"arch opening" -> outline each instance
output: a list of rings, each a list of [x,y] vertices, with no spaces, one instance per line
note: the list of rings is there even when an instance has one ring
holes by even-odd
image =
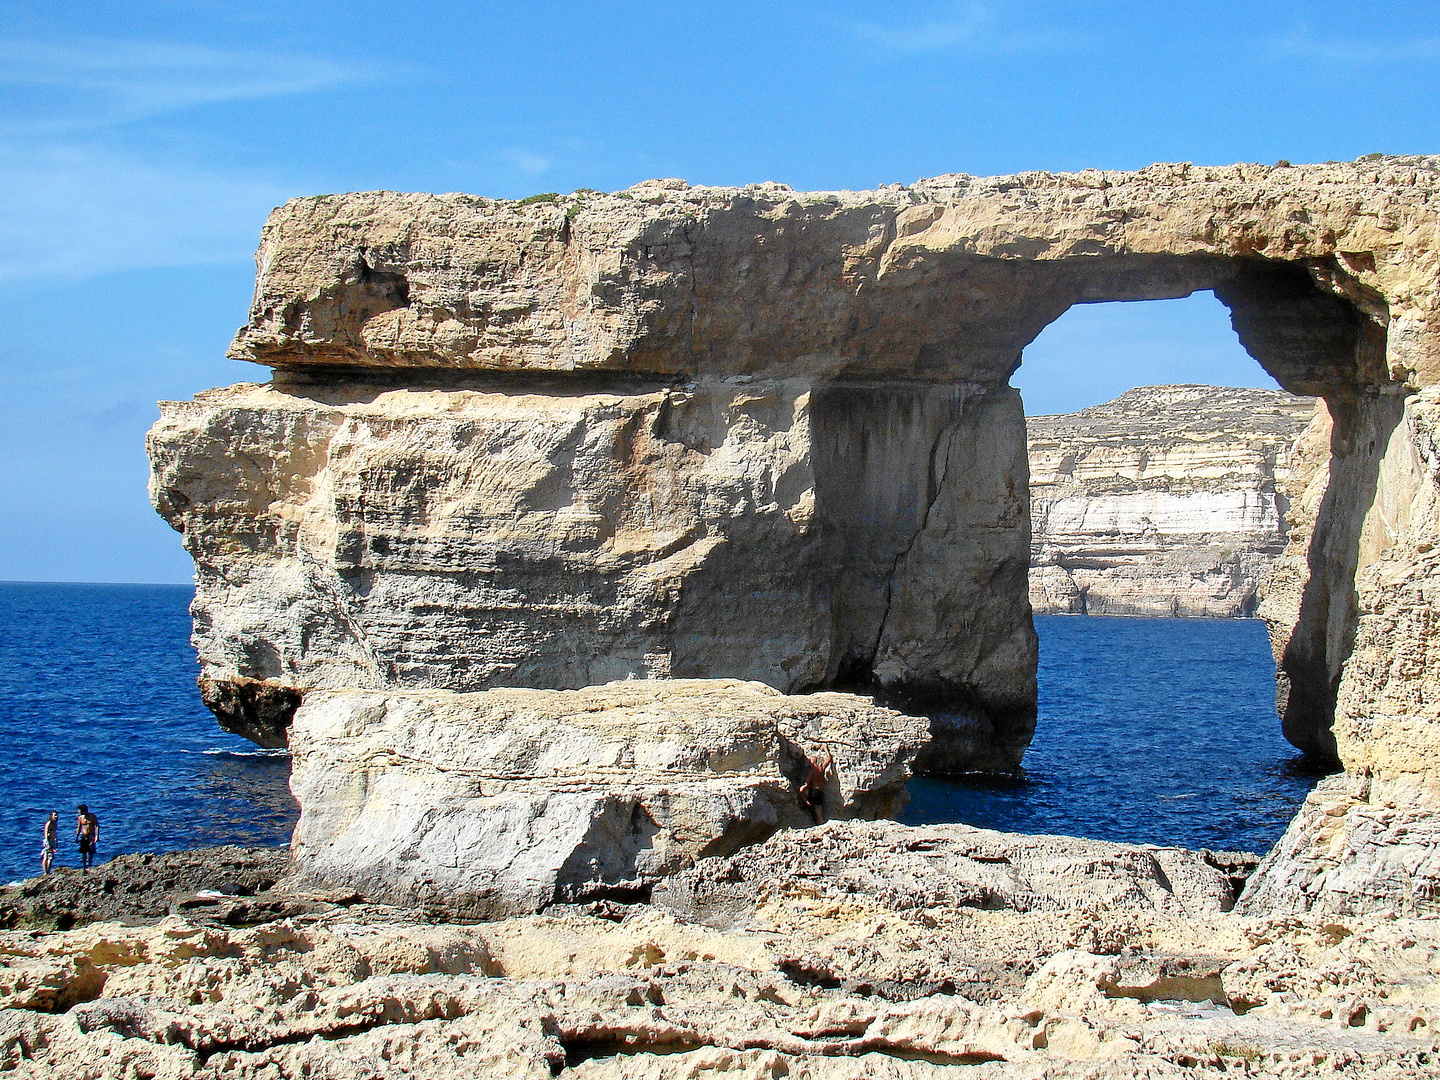
[[[1339,674],[1356,628],[1354,577],[1363,559],[1363,509],[1373,501],[1381,456],[1404,399],[1384,379],[1384,315],[1326,289],[1305,268],[1244,266],[1226,283],[1183,300],[1131,303],[1087,299],[1063,314],[1028,347],[1011,383],[1052,408],[1026,409],[1033,538],[1030,593],[1040,642],[1037,730],[1025,764],[1011,779],[919,780],[906,821],[963,820],[1004,830],[1077,833],[1115,840],[1266,849],[1277,838],[1316,778],[1337,766],[1332,728]],[[1106,325],[1106,314],[1186,308],[1192,317],[1149,320],[1187,333],[1178,361],[1124,364],[1112,375],[1100,354],[1075,355],[1079,337]],[[1282,564],[1276,599],[1258,612],[1257,582],[1276,559]],[[1265,699],[1266,672],[1274,673],[1280,724]],[[1106,618],[1114,616],[1199,615],[1200,621]],[[1262,614],[1274,652],[1253,620]],[[1102,616],[1073,622],[1054,612]],[[1280,734],[1304,756],[1287,755]],[[1124,336],[1111,322],[1111,347]],[[1098,804],[1083,793],[1106,790]]]
[[[1264,613],[1278,662],[1277,695],[1286,739],[1319,760],[1334,760],[1332,726],[1338,677],[1355,631],[1354,577],[1360,563],[1360,534],[1400,399],[1385,372],[1385,307],[1332,262],[1303,263],[1193,256],[1107,256],[1088,260],[983,262],[988,287],[979,288],[977,261],[958,257],[910,282],[928,334],[909,380],[834,379],[816,390],[812,404],[816,512],[823,525],[822,557],[833,569],[827,668],[811,686],[868,690],[935,719],[937,739],[918,767],[934,773],[1015,768],[1033,734],[1035,637],[1029,620],[1003,611],[1028,576],[1028,466],[1019,398],[1011,387],[944,377],[947,372],[1017,371],[1022,350],[1070,307],[1120,301],[1181,299],[1208,290],[1225,306],[1240,346],[1289,394],[1323,397],[1333,426],[1323,460],[1324,486],[1290,590]],[[1271,511],[1287,511],[1284,493]]]

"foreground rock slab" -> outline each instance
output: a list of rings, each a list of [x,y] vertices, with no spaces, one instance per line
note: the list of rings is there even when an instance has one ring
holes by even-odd
[[[825,811],[834,818],[893,816],[904,805],[908,764],[928,736],[929,722],[877,706],[868,699],[833,692],[790,698],[764,685],[728,680],[680,680],[665,682],[629,681],[575,691],[495,690],[481,693],[328,691],[309,694],[291,729],[292,789],[302,809],[293,844],[297,869],[306,877],[351,887],[377,900],[422,906],[440,916],[484,919],[541,911],[549,905],[607,898],[641,899],[660,878],[759,841],[781,828],[814,824],[796,796],[811,761],[828,751],[836,762],[825,791]]]
[[[1254,856],[1141,845],[1129,845],[1061,836],[1032,836],[999,832],[958,824],[912,827],[889,822],[837,822],[818,829],[780,833],[763,844],[726,858],[707,861],[657,887],[653,902],[681,917],[723,927],[748,925],[770,895],[806,895],[818,903],[866,898],[897,911],[924,911],[933,907],[1057,911],[1091,908],[1156,911],[1201,916],[1230,911],[1240,886],[1257,861]]]
[[[1383,1080],[1439,1076],[1440,923],[1398,918],[1183,914],[1175,905],[1110,903],[1043,910],[984,910],[938,892],[921,906],[905,893],[847,892],[847,881],[819,871],[803,882],[777,878],[757,899],[752,924],[719,931],[640,906],[618,922],[569,912],[463,926],[422,923],[413,911],[364,905],[245,928],[205,926],[173,916],[147,926],[98,924],[64,933],[0,933],[0,1069],[16,1077],[388,1080],[476,1077],[849,1078],[1032,1080],[1197,1080],[1225,1076]],[[1056,887],[1086,887],[1081,863],[1063,875],[1053,861],[1057,842],[1011,840],[1010,857],[1051,862]],[[862,826],[841,823],[806,835],[835,839]]]

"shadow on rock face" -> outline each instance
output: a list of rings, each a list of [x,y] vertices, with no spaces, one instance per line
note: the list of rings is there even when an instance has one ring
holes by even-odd
[[[197,681],[203,702],[216,717],[221,729],[248,739],[265,748],[284,748],[287,744],[287,733],[301,700],[301,691],[277,683],[240,677],[217,680],[202,676]]]

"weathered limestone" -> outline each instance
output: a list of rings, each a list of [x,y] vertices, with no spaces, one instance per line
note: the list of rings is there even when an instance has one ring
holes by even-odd
[[[239,386],[168,404],[150,436],[156,501],[196,559],[195,637],[207,700],[227,728],[281,746],[291,710],[263,707],[292,687],[483,689],[498,686],[574,688],[626,678],[732,677],[759,680],[787,692],[856,683],[923,700],[944,699],[949,749],[964,767],[1011,768],[1033,732],[1035,641],[1022,600],[1027,538],[1023,461],[990,452],[1024,429],[1015,391],[924,385],[869,391],[740,378],[655,387],[496,383],[465,389],[398,389],[364,384]]]
[[[1440,686],[1440,636],[1436,632],[1440,579],[1440,391],[1428,389],[1408,398],[1388,440],[1369,450],[1379,460],[1372,509],[1350,551],[1362,568],[1352,603],[1329,619],[1330,632],[1346,633],[1354,641],[1342,674],[1334,676],[1340,690],[1333,739],[1348,776],[1319,785],[1272,853],[1264,878],[1246,901],[1251,909],[1345,912],[1382,909],[1429,914],[1440,912]]]
[[[1294,392],[1313,392],[1354,374],[1357,315],[1400,319],[1405,345],[1369,376],[1440,375],[1440,352],[1424,335],[1440,315],[1425,261],[1432,247],[1434,160],[1414,158],[1298,167],[1157,165],[1134,173],[1025,174],[991,179],[954,175],[866,192],[798,193],[776,183],[739,189],[692,187],[680,180],[652,181],[614,195],[586,193],[529,205],[462,195],[355,194],[294,200],[271,215],[258,256],[260,275],[249,321],[230,354],[278,367],[326,365],[573,372],[600,370],[695,376],[709,374],[1004,383],[1024,344],[1075,301],[1167,298],[1214,287],[1235,312],[1242,341]]]
[[[751,922],[720,931],[644,908],[602,919],[571,912],[466,926],[428,924],[414,912],[363,904],[242,928],[172,917],[142,925],[102,923],[64,933],[0,932],[0,1059],[7,1074],[26,1080],[62,1076],[293,1080],[446,1080],[478,1076],[619,1078],[660,1077],[938,1080],[958,1074],[989,1080],[1205,1080],[1213,1078],[1401,1080],[1440,1076],[1440,987],[1433,975],[1440,949],[1435,919],[1291,915],[1271,919],[1182,911],[1143,859],[1057,862],[1063,840],[1038,856],[1063,902],[1030,911],[980,908],[923,869],[933,853],[950,866],[955,846],[929,830],[837,822],[751,850],[757,854],[803,837],[826,861],[824,874],[777,859],[767,877],[747,863]],[[860,841],[877,830],[898,838],[882,847],[887,862],[920,870],[896,889],[844,887],[881,878]],[[1000,875],[1020,868],[1025,848],[1005,837],[1003,853],[1017,862],[980,864]],[[1116,896],[1130,872],[1127,902],[1070,907],[1085,893]],[[900,844],[903,832],[938,846]]]
[[[1286,486],[1291,445],[1314,417],[1315,401],[1281,392],[1192,385],[1140,387],[1106,403],[1071,414],[1027,417],[1032,529],[1030,600],[1036,614],[1060,614],[1239,617],[1254,614],[1258,591],[1288,539]]]
[[[576,691],[496,690],[481,693],[340,691],[310,693],[291,727],[292,789],[302,809],[291,849],[302,876],[356,889],[371,898],[426,908],[432,915],[486,919],[541,911],[552,904],[647,895],[653,883],[708,856],[726,855],[781,828],[815,824],[796,796],[812,762],[828,749],[836,762],[825,791],[825,810],[833,818],[893,816],[904,806],[908,764],[928,735],[929,724],[850,695],[829,693],[789,698],[762,684],[731,681],[634,681]]]
[[[526,204],[467,197],[372,193],[297,200],[274,212],[262,242],[254,307],[232,353],[276,368],[277,382],[168,406],[152,437],[156,501],[197,557],[197,633],[209,699],[230,726],[278,739],[290,691],[343,687],[475,689],[530,681],[560,687],[619,677],[754,677],[786,691],[845,686],[880,689],[928,712],[938,733],[930,768],[998,767],[1018,761],[1034,721],[1034,651],[1025,600],[1028,503],[1023,425],[1008,380],[1026,343],[1073,302],[1171,298],[1210,288],[1229,307],[1239,339],[1288,392],[1324,398],[1330,446],[1297,505],[1285,580],[1265,613],[1279,657],[1286,736],[1317,755],[1334,754],[1378,796],[1427,814],[1434,767],[1416,752],[1433,728],[1426,628],[1434,618],[1427,557],[1439,540],[1424,393],[1440,384],[1440,299],[1436,268],[1440,158],[1414,157],[1295,167],[1161,165],[1136,172],[941,178],[872,192],[801,194],[775,184],[728,190],[657,180],[614,195],[583,194]]]
[[[652,896],[655,905],[688,920],[724,928],[750,925],[766,888],[776,882],[804,880],[817,901],[866,898],[900,909],[921,909],[933,905],[1015,911],[1148,910],[1206,916],[1231,910],[1241,878],[1234,876],[1238,856],[1053,836],[1007,834],[960,824],[912,827],[886,822],[849,822],[820,829],[787,832],[724,859],[710,860],[660,884]]]

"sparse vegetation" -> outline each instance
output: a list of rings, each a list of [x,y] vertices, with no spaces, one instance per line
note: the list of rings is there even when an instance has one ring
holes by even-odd
[[[1220,1058],[1238,1059],[1248,1062],[1254,1062],[1263,1056],[1263,1050],[1251,1044],[1231,1042],[1222,1040],[1212,1042],[1209,1047],[1210,1052]]]
[[[559,193],[553,192],[535,194],[518,200],[516,206],[524,206],[542,204],[551,204],[558,203],[560,197]]]
[[[596,189],[586,188],[575,189],[569,197],[572,201],[566,210],[564,216],[567,223],[573,221],[583,207],[587,199],[593,196],[598,196],[604,194]]]

